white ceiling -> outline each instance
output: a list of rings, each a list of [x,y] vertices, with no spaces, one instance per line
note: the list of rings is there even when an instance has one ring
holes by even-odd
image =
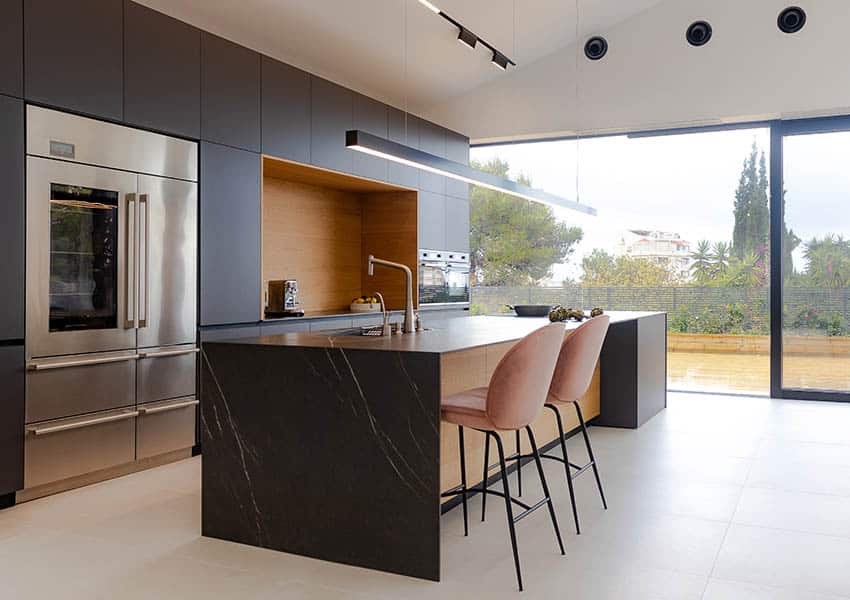
[[[471,52],[457,43],[455,27],[413,0],[139,0],[138,2],[263,53],[393,105],[427,117],[433,108],[506,75],[489,64],[490,55],[483,47]],[[521,69],[574,43],[577,31],[580,38],[604,30],[629,19],[658,4],[662,0],[434,0],[434,4],[512,58]]]

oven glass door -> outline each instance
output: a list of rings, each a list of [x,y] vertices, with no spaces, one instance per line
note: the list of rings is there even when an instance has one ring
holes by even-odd
[[[456,303],[461,302],[469,302],[470,298],[469,287],[470,268],[466,265],[458,265],[448,264],[446,275],[448,302]]]
[[[128,349],[136,347],[136,327],[138,236],[137,175],[128,173],[29,156],[27,163],[27,353],[30,358]]]
[[[419,268],[419,304],[434,304],[447,302],[447,289],[445,263],[437,263],[421,262]]]

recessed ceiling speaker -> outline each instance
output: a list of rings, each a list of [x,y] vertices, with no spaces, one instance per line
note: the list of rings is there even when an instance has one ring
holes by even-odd
[[[789,7],[782,11],[779,15],[777,22],[779,29],[783,32],[789,34],[797,33],[805,26],[807,18],[805,11],[799,7]]]
[[[606,39],[600,36],[596,36],[587,40],[584,49],[585,54],[588,59],[596,61],[602,59],[607,54],[608,46]]]
[[[697,21],[689,26],[686,32],[686,38],[689,44],[696,47],[702,46],[708,43],[712,37],[713,31],[711,25],[705,21]]]

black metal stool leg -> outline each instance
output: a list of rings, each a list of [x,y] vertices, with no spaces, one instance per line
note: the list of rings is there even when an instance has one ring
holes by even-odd
[[[590,460],[597,484],[604,509],[608,508],[596,462],[592,449],[586,425],[579,402],[573,402],[576,409],[584,440],[589,459]]]
[[[517,474],[518,496],[521,497],[522,495],[522,477],[521,473],[522,461],[521,444],[520,431],[516,430],[516,434],[515,438],[516,442],[517,466]]]
[[[487,432],[488,436],[492,435],[495,439],[499,456],[501,475],[504,491],[504,495],[508,524],[510,533],[519,590],[522,591],[523,587],[520,563],[517,544],[515,526],[512,507],[504,450],[500,436],[496,433]]]
[[[464,535],[468,537],[468,518],[467,495],[466,465],[465,458],[464,430],[462,426],[458,426],[459,437],[460,459],[461,480],[462,488],[462,500],[464,529]]]
[[[486,507],[487,495],[486,491],[488,486],[489,466],[489,455],[490,441],[489,434],[485,434],[485,444],[484,461],[482,487],[484,491],[482,494],[482,506],[481,521],[484,522],[486,514]]]
[[[552,522],[561,553],[564,555],[565,551],[555,512],[549,489],[546,480],[538,448],[531,427],[527,426],[526,428],[532,452],[537,468],[544,494],[546,498]]]
[[[559,434],[559,438],[564,460],[564,464],[573,515],[577,535],[580,535],[580,527],[574,490],[572,474],[571,474],[564,429],[560,412],[557,407],[551,404],[544,405],[554,412]]]

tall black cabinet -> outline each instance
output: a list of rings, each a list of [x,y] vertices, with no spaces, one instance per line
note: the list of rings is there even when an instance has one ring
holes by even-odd
[[[18,97],[23,96],[23,0],[0,0],[0,58],[0,94]]]

